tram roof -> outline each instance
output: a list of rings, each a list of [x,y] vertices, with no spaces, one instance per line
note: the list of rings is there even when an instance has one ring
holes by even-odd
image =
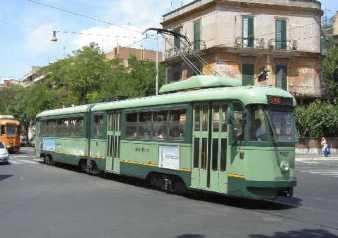
[[[80,106],[76,106],[64,108],[57,109],[44,111],[40,113],[36,116],[37,118],[51,116],[56,116],[68,114],[74,114],[88,112],[90,108],[90,105],[82,105]]]
[[[0,115],[0,119],[15,119],[14,116],[10,115]]]
[[[167,93],[171,93],[180,91],[184,91],[194,89],[212,88],[219,87],[230,87],[241,86],[242,84],[241,80],[236,78],[232,78],[228,76],[203,75],[197,75],[185,80],[184,80],[168,84],[162,86],[160,90],[160,94]]]
[[[296,106],[296,101],[290,93],[284,90],[278,88],[267,86],[242,86],[238,87],[221,87],[187,91],[173,93],[139,98],[128,99],[119,101],[100,103],[88,105],[77,106],[40,112],[37,116],[37,118],[81,113],[88,112],[91,108],[91,111],[99,111],[123,109],[143,107],[154,106],[158,106],[174,104],[196,102],[223,100],[240,100],[244,105],[253,104],[267,104],[268,100],[267,96],[276,96],[289,98],[293,98],[293,106]]]
[[[252,86],[243,86],[239,87],[221,87],[187,91],[140,98],[129,99],[120,101],[95,104],[92,108],[92,111],[99,111],[119,109],[143,107],[152,106],[185,103],[203,101],[226,100],[240,100],[244,105],[251,104],[267,104],[268,100],[267,96],[276,96],[290,98],[294,97],[287,91],[272,87]],[[293,106],[297,105],[295,99],[293,99]]]

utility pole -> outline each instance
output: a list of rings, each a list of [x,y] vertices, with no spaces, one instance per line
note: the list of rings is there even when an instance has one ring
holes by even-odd
[[[157,32],[156,37],[157,46],[156,55],[156,95],[158,95],[159,91],[159,37]]]

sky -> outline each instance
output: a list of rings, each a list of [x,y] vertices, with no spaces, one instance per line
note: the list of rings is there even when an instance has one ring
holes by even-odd
[[[156,49],[156,39],[144,39],[143,31],[149,27],[159,27],[163,14],[192,0],[0,0],[0,80],[7,77],[13,77],[20,80],[34,66],[43,66],[67,56],[75,50],[92,42],[96,42],[106,52],[110,51],[115,45]],[[338,0],[321,0],[323,9],[330,15],[334,14],[338,9]],[[53,31],[57,31],[58,42],[51,41]],[[45,6],[47,5],[69,11],[73,14]],[[84,18],[78,15],[85,15],[95,19]]]

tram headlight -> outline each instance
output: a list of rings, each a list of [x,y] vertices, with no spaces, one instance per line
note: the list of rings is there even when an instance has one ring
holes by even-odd
[[[281,170],[285,172],[288,172],[290,168],[289,163],[288,161],[283,160],[282,162],[281,160],[280,166]]]

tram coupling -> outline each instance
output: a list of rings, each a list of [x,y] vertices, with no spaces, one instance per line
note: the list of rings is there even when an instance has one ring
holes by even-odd
[[[284,197],[290,198],[293,197],[293,188],[287,188],[279,190],[278,195]]]

